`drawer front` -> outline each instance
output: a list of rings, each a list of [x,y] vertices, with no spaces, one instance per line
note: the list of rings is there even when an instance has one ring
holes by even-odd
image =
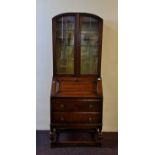
[[[102,102],[99,100],[74,100],[58,99],[54,99],[53,101],[52,99],[52,103],[51,107],[52,111],[58,112],[61,111],[63,112],[64,111],[81,112],[101,112],[102,110]]]
[[[101,113],[93,112],[94,113],[80,112],[67,112],[69,113],[65,112],[53,112],[51,115],[52,123],[99,123],[103,120],[102,119]]]

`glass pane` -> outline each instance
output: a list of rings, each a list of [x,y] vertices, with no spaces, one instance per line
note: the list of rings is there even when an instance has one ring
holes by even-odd
[[[99,25],[98,21],[94,18],[92,17],[88,17],[85,16],[81,17],[80,21],[81,29],[80,27],[81,33],[80,32],[81,38],[81,70],[81,74],[97,74],[98,58],[98,43],[99,39],[98,37]]]
[[[56,42],[57,46],[56,53],[57,51],[56,56],[57,70],[57,74],[74,74],[74,36],[75,20],[74,16],[66,16],[59,18],[57,21],[56,30],[57,28],[56,37]]]
[[[96,74],[97,72],[97,63],[98,65],[97,53],[98,49],[97,51],[97,47],[91,46],[81,46],[81,74]]]

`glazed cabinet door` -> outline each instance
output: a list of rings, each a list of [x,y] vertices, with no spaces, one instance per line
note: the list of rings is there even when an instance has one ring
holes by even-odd
[[[102,19],[97,16],[85,13],[71,13],[67,14],[62,14],[53,18],[53,46],[54,76],[92,76],[90,75],[100,76],[101,57],[102,35]]]
[[[54,62],[55,66],[54,70],[57,75],[73,75],[74,73],[74,62],[75,44],[75,15],[62,15],[53,20],[53,30],[54,36],[53,34],[54,43],[53,41],[54,51]]]
[[[99,64],[98,64],[100,60],[100,55],[99,48],[100,44],[99,38],[100,40],[99,34],[100,36],[100,21],[99,19],[94,17],[95,16],[87,15],[80,15],[80,74],[83,75],[97,75],[99,70]]]

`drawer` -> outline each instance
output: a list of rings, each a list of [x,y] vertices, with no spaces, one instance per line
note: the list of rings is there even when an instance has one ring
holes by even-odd
[[[102,102],[99,100],[76,100],[70,99],[72,100],[66,99],[68,100],[64,99],[54,99],[53,98],[51,107],[52,111],[58,112],[60,111],[64,112],[62,111],[66,111],[79,112],[77,111],[84,112],[101,112],[102,110]]]
[[[103,120],[102,119],[101,113],[95,112],[90,113],[86,112],[68,112],[70,113],[64,112],[53,112],[51,115],[52,123],[99,123]]]

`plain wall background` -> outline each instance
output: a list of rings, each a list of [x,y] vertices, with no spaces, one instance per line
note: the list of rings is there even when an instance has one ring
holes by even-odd
[[[36,88],[36,130],[50,130],[50,95],[51,83],[53,71],[52,64],[53,66],[52,57],[52,24],[51,20],[53,16],[65,12],[84,12],[93,13],[99,16],[104,19],[103,34],[102,57],[101,75],[103,80],[103,93],[104,97],[103,116],[103,131],[118,131],[118,70],[118,60],[117,55],[118,49],[117,45],[118,33],[117,26],[118,22],[117,13],[118,6],[117,5],[117,0],[72,0],[37,0],[36,13],[36,64],[36,78],[37,76],[36,83],[37,87]]]

